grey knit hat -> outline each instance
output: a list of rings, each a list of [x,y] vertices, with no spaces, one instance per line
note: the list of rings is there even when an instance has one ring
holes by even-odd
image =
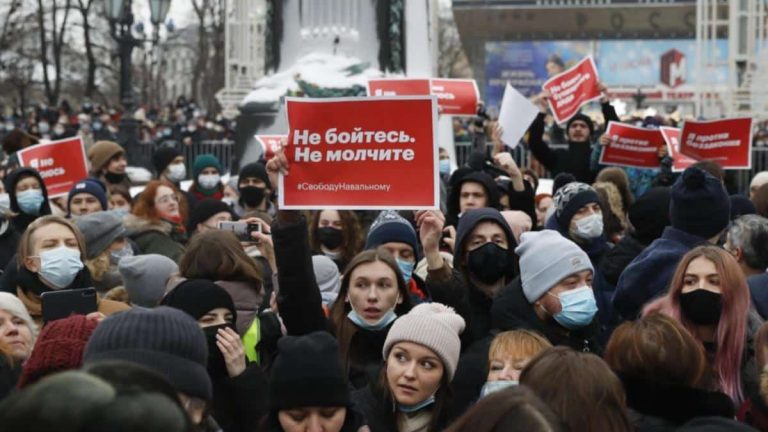
[[[208,349],[205,335],[196,321],[183,311],[168,307],[159,307],[155,309],[134,309],[112,315],[99,324],[86,346],[82,363],[86,365],[102,360],[122,360],[148,367],[164,376],[178,391],[190,396],[208,401],[212,401],[212,385],[206,367],[208,359]]]
[[[165,294],[167,282],[171,275],[178,272],[178,265],[170,258],[157,254],[148,254],[122,258],[119,263],[118,269],[123,279],[126,291],[132,304],[149,308],[157,306]]]
[[[449,380],[453,378],[458,362],[461,349],[461,342],[459,336],[465,328],[465,320],[451,308],[439,303],[422,303],[413,308],[406,314],[397,319],[389,331],[383,347],[383,356],[386,361],[392,347],[397,343],[402,341],[411,342],[424,346],[435,352],[442,361]]]
[[[323,303],[327,305],[333,304],[339,294],[341,280],[338,268],[334,262],[329,258],[323,255],[316,255],[312,257],[314,274],[320,291]]]
[[[521,244],[514,250],[520,258],[520,273],[523,292],[529,303],[533,303],[540,298],[561,280],[575,273],[585,270],[594,270],[588,255],[577,245],[554,230],[544,230],[537,232],[526,232],[521,235]]]
[[[565,229],[569,227],[571,220],[578,210],[590,203],[600,203],[599,198],[595,189],[585,183],[575,182],[571,182],[559,189],[555,194],[553,199],[555,210],[555,217],[560,226]]]
[[[77,217],[74,221],[77,226],[84,236],[86,244],[86,255],[87,259],[92,259],[96,257],[106,250],[113,242],[125,235],[126,231],[119,216],[110,211],[101,211]]]

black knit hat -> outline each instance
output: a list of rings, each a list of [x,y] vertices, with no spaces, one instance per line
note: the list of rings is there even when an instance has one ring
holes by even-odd
[[[567,184],[577,181],[576,177],[569,173],[564,172],[555,176],[554,181],[553,179],[552,196],[554,196],[558,190]]]
[[[238,183],[244,179],[249,177],[253,177],[257,178],[261,180],[265,183],[267,188],[272,189],[272,186],[267,173],[264,165],[258,162],[254,162],[246,165],[241,168],[239,172],[238,179]]]
[[[599,198],[595,189],[585,183],[575,182],[571,182],[559,189],[553,197],[555,209],[555,217],[559,225],[566,230],[569,228],[572,218],[581,208],[590,203],[600,203]]]
[[[674,184],[671,191],[670,218],[672,226],[685,232],[706,239],[713,237],[725,229],[730,220],[730,201],[724,186],[720,180],[700,169],[695,167],[688,167]]]
[[[206,198],[198,202],[190,213],[188,225],[188,230],[190,233],[195,231],[198,224],[203,223],[210,218],[219,213],[226,212],[230,214],[233,220],[237,219],[236,215],[228,205],[222,201],[215,199]]]
[[[341,359],[337,340],[327,332],[318,331],[304,336],[284,336],[278,340],[278,354],[272,366],[269,401],[271,410],[275,411],[303,407],[337,407],[346,406],[349,401],[349,392]]]
[[[136,308],[107,317],[94,331],[85,349],[82,362],[86,365],[102,360],[123,360],[145,366],[158,372],[171,382],[177,390],[189,396],[212,401],[212,385],[206,368],[208,357],[208,349],[206,339],[203,332],[195,320],[185,313],[177,309],[166,307],[159,307],[154,309]]]
[[[220,308],[225,308],[232,312],[233,316],[233,322],[236,322],[236,309],[232,298],[228,292],[215,283],[208,280],[200,279],[191,279],[183,282],[166,294],[160,304],[181,310],[190,315],[193,319],[197,320],[213,309]]]
[[[642,195],[629,207],[628,216],[631,223],[634,229],[634,234],[637,239],[644,244],[648,245],[654,240],[660,238],[665,228],[670,225],[669,211],[670,199],[670,188],[666,187],[655,187],[648,190]]]
[[[152,158],[152,163],[155,169],[158,176],[165,171],[165,170],[175,158],[183,155],[180,151],[174,147],[165,146],[159,148],[153,153]]]

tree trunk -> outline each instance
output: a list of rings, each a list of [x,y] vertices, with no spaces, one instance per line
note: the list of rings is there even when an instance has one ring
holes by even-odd
[[[97,64],[96,57],[94,53],[93,44],[91,38],[91,29],[89,15],[93,0],[87,0],[84,4],[83,0],[78,0],[79,8],[83,21],[83,35],[85,44],[87,65],[87,73],[84,97],[91,99],[94,95],[96,90],[96,80]]]
[[[46,32],[45,21],[44,16],[45,12],[43,4],[43,0],[38,0],[38,4],[37,17],[39,29],[40,43],[40,59],[42,64],[45,93],[50,104],[55,104],[56,102],[53,97],[50,79],[48,71],[49,60],[48,59],[48,46]],[[55,11],[56,4],[56,0],[51,0]]]

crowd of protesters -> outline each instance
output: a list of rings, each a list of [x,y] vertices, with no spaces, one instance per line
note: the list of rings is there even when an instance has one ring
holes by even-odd
[[[18,167],[5,175],[0,202],[0,403],[0,428],[4,431],[327,431],[413,432],[452,431],[768,431],[768,273],[768,171],[756,174],[748,191],[728,191],[723,169],[713,162],[700,162],[681,173],[599,166],[594,158],[605,141],[590,117],[578,114],[562,127],[566,148],[552,148],[544,95],[536,99],[542,111],[530,127],[524,142],[539,163],[555,176],[552,193],[538,193],[537,171],[519,167],[493,130],[494,152],[473,155],[473,163],[453,169],[445,152],[440,153],[441,210],[374,212],[330,209],[301,212],[278,208],[279,173],[290,175],[291,165],[281,150],[272,158],[241,165],[236,173],[208,153],[187,161],[180,149],[186,138],[157,149],[152,158],[154,178],[134,197],[125,149],[115,141],[113,116],[101,108],[84,106],[81,112],[37,112],[19,120],[2,141],[10,159],[14,151],[64,133],[93,134],[86,144],[91,171],[65,197],[49,198],[44,178],[33,168]],[[147,133],[160,138],[187,134],[206,123],[188,103],[146,113]],[[94,311],[48,321],[45,297],[91,287],[97,295]],[[233,220],[260,227],[238,237],[220,226]],[[604,121],[620,121],[609,101],[601,102]],[[213,122],[207,132],[226,133],[228,127]],[[669,155],[659,153],[662,168]]]

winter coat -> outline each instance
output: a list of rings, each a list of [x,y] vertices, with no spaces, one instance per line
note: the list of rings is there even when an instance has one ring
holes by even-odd
[[[759,315],[765,320],[768,315],[768,273],[764,273],[762,274],[748,277],[747,279],[751,297],[752,303]]]
[[[5,269],[9,262],[15,255],[20,240],[20,236],[13,227],[9,220],[0,222],[0,269]]]
[[[43,284],[36,275],[30,272],[24,266],[18,270],[17,280],[19,284],[16,293],[17,296],[25,306],[38,328],[42,328],[43,321],[42,304],[41,295],[45,292],[52,291],[52,289]],[[123,311],[131,309],[131,307],[125,303],[98,298],[97,301],[97,311],[107,316]],[[86,267],[84,267],[69,287],[63,289],[76,289],[92,287],[92,283],[90,273]]]
[[[22,371],[22,368],[20,364],[15,364],[11,365],[6,357],[0,352],[0,403],[5,397],[9,396],[16,387]]]
[[[578,351],[600,353],[602,349],[597,340],[597,336],[599,329],[599,322],[597,315],[589,325],[581,329],[569,331],[550,318],[543,320],[536,314],[534,305],[530,304],[523,293],[521,281],[519,277],[514,280],[501,291],[494,301],[491,312],[492,320],[492,326],[495,330],[504,331],[522,329],[536,331],[547,339],[553,345],[561,345],[568,346]]]
[[[601,262],[600,271],[608,284],[615,287],[622,273],[631,262],[648,246],[642,243],[631,234],[627,234],[612,248],[606,252]]]
[[[244,334],[247,330],[253,320],[258,314],[264,302],[264,293],[261,287],[255,286],[251,282],[237,281],[215,281],[216,284],[223,288],[229,293],[233,300],[237,313],[237,320],[236,327],[239,334]]]
[[[630,418],[637,432],[656,432],[675,431],[678,427],[695,418],[714,416],[731,418],[735,415],[733,403],[729,397],[723,393],[664,383],[659,381],[651,381],[619,374],[627,396],[627,404],[630,409]]]
[[[370,428],[370,432],[397,432],[398,428],[395,411],[392,401],[387,399],[384,395],[384,391],[378,385],[372,384],[364,388],[352,392],[351,397],[352,402],[356,410],[362,413],[365,419],[365,424]],[[453,410],[445,409],[443,413],[439,414],[441,418],[438,422],[438,431],[442,430],[449,425],[449,417],[448,412]],[[424,409],[431,410],[435,410],[435,405]],[[417,415],[423,411],[412,414]]]
[[[39,217],[52,214],[51,208],[48,199],[48,193],[43,180],[39,173],[35,170],[30,168],[20,168],[10,173],[5,180],[5,188],[9,195],[11,211],[17,215],[12,218],[12,225],[17,233],[23,233],[30,224]],[[16,185],[24,178],[30,176],[34,177],[39,181],[44,200],[41,205],[40,210],[38,215],[32,215],[22,212],[18,204],[16,193]]]
[[[184,245],[186,242],[186,234],[181,227],[170,222],[162,220],[155,222],[141,218],[135,215],[130,214],[124,218],[124,224],[127,234],[138,246],[144,254],[159,254],[167,257],[177,262],[179,262],[185,251]]]
[[[231,378],[227,376],[220,379],[212,379],[213,389],[213,416],[224,432],[254,432],[259,430],[258,426],[263,416],[267,414],[268,406],[267,399],[268,387],[267,376],[258,365],[253,364],[248,366],[244,372],[238,376]]]
[[[613,296],[612,303],[615,311],[624,319],[634,319],[639,315],[643,306],[648,302],[666,292],[673,275],[681,258],[694,247],[705,244],[707,240],[670,226],[665,229],[661,237],[652,243],[626,267],[620,277]]]

